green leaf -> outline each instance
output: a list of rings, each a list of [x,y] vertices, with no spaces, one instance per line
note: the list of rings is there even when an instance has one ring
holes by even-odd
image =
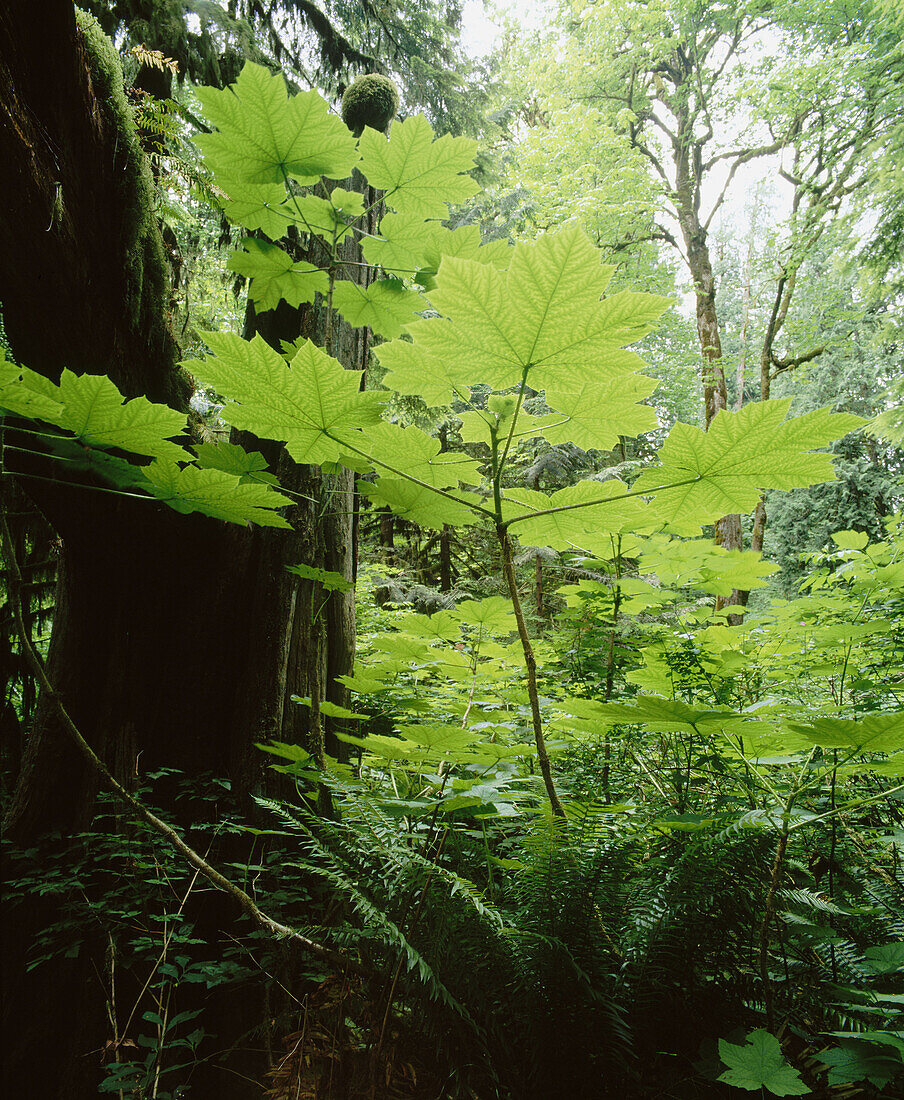
[[[357,432],[347,430],[379,422],[380,394],[359,392],[361,372],[344,370],[341,364],[308,341],[301,345],[290,365],[258,335],[248,342],[233,334],[205,333],[204,338],[215,354],[189,364],[191,371],[229,398],[219,415],[230,424],[264,438],[282,440],[296,462],[314,464],[339,461],[341,443],[357,439]]]
[[[640,374],[616,379],[590,378],[574,379],[564,388],[549,387],[545,395],[549,406],[561,415],[556,423],[543,427],[542,434],[551,444],[573,443],[585,450],[595,449],[606,450],[616,446],[621,436],[635,436],[658,428],[658,418],[653,408],[638,403],[651,395],[658,383]],[[638,356],[623,350],[618,357],[628,366],[638,367],[643,365]],[[611,365],[617,356],[614,352],[607,360]]]
[[[456,726],[436,724],[411,724],[399,727],[399,733],[409,741],[439,753],[454,752],[462,749],[472,744],[477,738],[477,734]]]
[[[873,973],[904,973],[904,941],[894,941],[888,943],[871,947],[865,951],[865,964]],[[901,1042],[901,1050],[904,1054],[904,1042]]]
[[[777,1039],[767,1031],[759,1029],[748,1033],[745,1044],[737,1045],[720,1039],[718,1043],[720,1058],[730,1068],[719,1077],[720,1081],[748,1091],[757,1091],[764,1088],[778,1097],[807,1095],[810,1091],[798,1073],[786,1062]]]
[[[0,347],[0,408],[16,415],[43,420],[57,425],[62,412],[61,400],[58,389],[53,383],[27,368],[20,367],[6,360],[4,350]]]
[[[668,301],[654,296],[624,292],[600,301],[613,269],[600,265],[600,255],[578,229],[572,228],[515,246],[507,273],[474,261],[448,257],[442,261],[430,302],[445,317],[431,318],[408,327],[413,343],[394,342],[376,349],[379,360],[389,371],[384,383],[399,392],[422,395],[429,404],[448,404],[454,394],[466,398],[469,385],[486,384],[499,391],[524,383],[536,389],[556,390],[567,400],[567,393],[578,391],[588,376],[611,381],[632,377],[640,361],[624,355],[620,347],[645,335]],[[428,393],[424,395],[425,375],[428,379]]]
[[[424,303],[417,293],[407,289],[394,278],[373,282],[366,287],[344,280],[335,283],[333,293],[333,305],[352,327],[370,327],[376,334],[390,338],[398,337],[424,307]]]
[[[626,485],[617,480],[602,482],[585,480],[549,495],[529,489],[505,489],[503,503],[503,517],[522,542],[535,546],[547,546],[559,550],[581,548],[589,536],[597,538],[603,532],[616,533],[626,528],[636,530],[655,522],[645,504],[638,498],[625,498]]]
[[[507,634],[517,629],[511,603],[507,598],[492,596],[479,601],[469,600],[461,602],[451,615],[463,624],[479,628],[485,633]]]
[[[243,241],[243,251],[232,252],[228,259],[228,268],[250,279],[249,295],[261,311],[273,309],[283,300],[295,309],[303,303],[311,303],[318,292],[323,294],[327,292],[329,282],[327,274],[310,263],[293,261],[287,252],[271,242],[260,238],[249,237]]]
[[[222,209],[228,220],[251,230],[259,230],[276,240],[286,235],[288,226],[296,220],[295,215],[286,202],[286,189],[284,183],[258,185],[218,181],[217,185],[228,197],[222,201]]]
[[[373,484],[359,482],[359,491],[374,501],[377,506],[384,505],[389,506],[395,514],[420,525],[439,530],[446,524],[462,526],[474,525],[478,515],[471,509],[483,504],[476,495],[459,491],[455,493],[453,499],[439,495],[433,489],[402,480],[381,477]]]
[[[388,464],[403,474],[417,479],[435,488],[448,488],[462,482],[473,485],[480,482],[478,463],[466,455],[456,452],[441,453],[440,441],[414,426],[404,428],[386,421],[364,429],[370,459]],[[393,477],[381,468],[382,479]]]
[[[141,395],[124,404],[122,395],[112,381],[104,375],[76,375],[64,369],[58,392],[65,408],[57,423],[71,431],[84,443],[90,446],[120,449],[141,455],[177,459],[187,458],[185,450],[167,437],[181,435],[186,425],[186,415],[162,405],[152,403]]]
[[[358,142],[362,160],[361,169],[371,185],[384,191],[386,204],[400,213],[418,215],[421,219],[448,217],[447,203],[463,203],[480,189],[471,176],[463,175],[474,166],[475,142],[470,139],[445,135],[435,140],[432,129],[424,116],[416,115],[405,120],[393,122],[388,139],[381,133],[367,127]]]
[[[720,410],[707,431],[683,423],[676,424],[659,454],[662,465],[643,472],[633,489],[655,495],[654,507],[666,523],[689,518],[695,524],[710,522],[726,514],[752,512],[763,489],[795,489],[834,478],[831,455],[808,453],[861,426],[865,421],[850,414],[833,414],[824,408],[787,421],[790,398],[752,403],[736,413]]]
[[[863,550],[867,545],[869,541],[868,535],[862,532],[848,530],[836,532],[830,537],[840,549],[857,550]]]
[[[177,464],[156,460],[142,471],[148,483],[147,487],[152,494],[178,512],[186,513],[197,511],[209,516],[235,523],[254,523],[263,526],[291,529],[291,525],[275,510],[290,504],[288,500],[268,486],[242,482],[234,475],[215,469],[203,469],[190,465],[182,469]]]
[[[193,448],[200,466],[204,468],[216,469],[239,476],[241,482],[251,481],[275,485],[279,485],[276,477],[268,472],[268,464],[261,452],[247,452],[240,446],[226,442],[198,444]]]
[[[209,87],[198,88],[197,93],[209,121],[219,129],[218,133],[196,135],[194,140],[204,154],[208,168],[217,176],[242,183],[267,184],[282,182],[288,175],[302,184],[314,184],[322,176],[339,179],[348,177],[357,158],[354,138],[339,116],[329,113],[327,102],[315,91],[288,96],[283,76],[247,61],[234,85],[222,90]]]
[[[286,566],[286,570],[303,578],[317,582],[327,591],[347,592],[354,590],[355,584],[341,573],[301,564]]]
[[[317,195],[305,195],[294,198],[291,203],[295,220],[300,219],[302,228],[332,242],[334,235],[338,238],[346,231],[350,219],[360,217],[364,211],[364,197],[361,193],[339,188],[334,188],[326,199]]]
[[[386,272],[409,278],[417,273],[419,283],[429,284],[437,272],[444,256],[455,256],[502,268],[507,267],[512,255],[512,248],[505,241],[495,241],[482,244],[478,225],[470,225],[451,230],[436,222],[429,222],[416,215],[389,213],[384,216],[380,224],[381,237],[367,237],[362,243],[362,250],[369,263],[381,266]]]
[[[891,753],[904,749],[904,712],[868,715],[856,720],[849,720],[827,717],[818,719],[811,723],[786,722],[787,728],[802,735],[810,742],[824,748],[836,748],[861,752],[872,752]]]

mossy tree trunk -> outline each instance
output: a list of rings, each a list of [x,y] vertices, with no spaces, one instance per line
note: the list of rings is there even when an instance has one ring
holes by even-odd
[[[260,786],[264,767],[254,744],[274,736],[291,740],[299,716],[286,697],[307,685],[291,678],[292,664],[317,639],[308,668],[322,699],[330,696],[329,678],[350,668],[354,622],[345,604],[314,618],[317,593],[295,593],[284,564],[301,561],[349,572],[348,492],[339,490],[341,519],[319,522],[338,498],[322,486],[308,494],[324,504],[304,502],[288,511],[297,534],[240,528],[91,488],[41,480],[49,471],[40,459],[18,465],[19,483],[35,500],[62,541],[56,613],[47,665],[49,677],[85,737],[126,785],[161,765],[192,775],[204,770],[226,775],[241,796]],[[108,374],[127,397],[142,394],[185,411],[193,384],[177,367],[180,353],[166,319],[171,284],[155,219],[150,178],[125,112],[116,54],[89,19],[76,21],[70,0],[14,0],[0,11],[0,290],[7,334],[16,360],[56,380],[62,370]],[[95,1097],[109,1028],[105,1011],[103,947],[27,972],[24,965],[36,931],[54,920],[51,904],[38,900],[8,917],[5,937],[4,1078],[11,1095]],[[87,827],[95,811],[96,784],[66,739],[50,701],[42,700],[5,821],[7,838],[25,848],[54,833],[64,837]],[[261,1090],[244,1078],[261,1077],[255,1057],[235,1054],[227,1069],[206,1065],[192,1078],[192,1096],[258,1096]],[[226,1050],[254,1023],[235,998],[212,1008],[218,1047]],[[221,940],[233,917],[216,893],[207,893],[195,918],[214,940]]]

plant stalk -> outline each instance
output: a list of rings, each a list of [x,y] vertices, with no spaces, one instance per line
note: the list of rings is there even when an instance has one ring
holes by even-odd
[[[505,527],[497,523],[497,535],[500,543],[503,571],[512,603],[524,657],[528,692],[531,710],[534,737],[537,748],[539,764],[552,811],[556,816],[564,818],[565,812],[555,787],[543,732],[536,676],[536,661],[520,602],[514,569],[511,542]]]

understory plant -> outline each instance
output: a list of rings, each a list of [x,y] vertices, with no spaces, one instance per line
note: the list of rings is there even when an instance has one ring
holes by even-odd
[[[428,529],[489,529],[496,543],[503,592],[430,614],[396,614],[345,683],[359,698],[355,711],[310,698],[292,702],[346,722],[351,764],[293,744],[264,745],[285,788],[259,804],[270,823],[253,834],[280,846],[282,866],[319,899],[322,920],[301,932],[270,920],[259,925],[309,946],[328,941],[358,968],[340,1013],[351,1081],[391,1064],[400,1074],[419,1035],[437,1039],[438,1095],[580,1096],[725,1095],[721,1083],[774,1092],[854,1081],[885,1088],[900,1062],[900,885],[895,834],[885,841],[882,813],[901,790],[901,532],[872,548],[848,531],[797,600],[776,604],[738,628],[711,612],[711,597],[754,587],[770,572],[757,555],[711,547],[700,530],[725,515],[752,511],[764,490],[801,487],[832,478],[831,457],[818,450],[863,422],[825,409],[788,419],[789,401],[765,401],[717,414],[707,433],[680,423],[634,481],[585,479],[551,493],[517,484],[518,451],[537,441],[598,451],[658,426],[642,359],[628,347],[649,332],[667,301],[630,290],[606,295],[612,270],[575,227],[528,242],[482,244],[476,226],[447,229],[448,206],[473,196],[473,142],[434,134],[420,115],[355,137],[315,92],[288,95],[282,78],[249,63],[232,88],[199,93],[213,132],[197,137],[226,216],[252,233],[231,260],[258,311],[319,300],[326,312],[325,348],[306,340],[280,349],[224,331],[205,334],[210,353],[185,365],[221,400],[220,418],[233,429],[283,444],[294,462],[354,469],[362,497]],[[0,402],[11,416],[5,446],[42,455],[124,492],[232,522],[288,527],[288,503],[261,455],[230,443],[189,444],[184,416],[138,397],[126,403],[107,377],[64,373],[59,385],[3,359]],[[532,638],[515,561],[517,544],[564,558],[584,574],[563,592],[569,611],[552,639]],[[330,354],[334,313],[377,334],[383,390],[368,390]],[[463,450],[383,416],[392,393],[453,410]],[[146,1061],[116,1072],[117,1088],[162,1071],[164,1047],[189,1044],[196,1029],[173,1041],[161,991]],[[300,571],[328,591],[337,578],[299,562]],[[302,262],[280,243],[303,237],[310,246]],[[309,1070],[295,1060],[283,1096]]]

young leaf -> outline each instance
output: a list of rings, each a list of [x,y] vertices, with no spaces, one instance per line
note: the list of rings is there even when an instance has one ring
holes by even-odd
[[[223,179],[252,184],[282,183],[288,175],[303,184],[313,184],[322,176],[339,179],[348,177],[357,158],[354,137],[339,117],[330,113],[324,99],[315,91],[288,96],[283,76],[247,61],[234,85],[222,90],[209,87],[197,88],[207,118],[219,129],[218,133],[195,135],[195,141],[204,154],[208,168]]]
[[[222,208],[227,220],[251,230],[260,230],[274,240],[285,236],[288,226],[295,222],[295,214],[286,201],[285,183],[258,185],[218,181],[218,187],[229,196],[222,201]]]
[[[251,431],[261,437],[284,441],[291,456],[298,462],[314,464],[339,461],[340,441],[358,440],[356,429],[379,421],[380,394],[359,392],[360,372],[344,370],[341,364],[308,341],[302,344],[290,365],[258,335],[248,342],[233,334],[207,333],[203,336],[215,354],[189,364],[191,370],[229,398],[219,415],[237,428]]]
[[[228,259],[228,268],[250,279],[249,294],[258,309],[264,311],[276,308],[281,300],[295,308],[304,303],[313,302],[316,293],[326,293],[328,286],[328,276],[312,264],[301,261],[296,262],[281,248],[269,241],[260,238],[248,237],[243,242],[243,251],[232,252]]]
[[[435,140],[432,129],[423,115],[393,122],[388,140],[382,133],[369,128],[365,130],[358,143],[362,159],[361,169],[371,185],[384,191],[385,203],[400,213],[415,214],[422,219],[448,217],[447,204],[464,202],[479,190],[475,180],[464,174],[473,167],[476,143],[470,139],[445,135]]]
[[[833,414],[824,408],[787,421],[790,398],[751,403],[738,412],[719,411],[707,432],[686,424],[676,424],[659,454],[662,465],[645,471],[634,485],[635,491],[655,493],[654,509],[666,523],[692,516],[694,524],[710,522],[725,514],[749,512],[755,507],[762,489],[792,489],[834,479],[831,454],[808,453],[863,425],[863,419],[851,414]]]
[[[778,1097],[807,1095],[810,1091],[797,1072],[786,1062],[777,1039],[765,1030],[759,1029],[748,1033],[746,1044],[738,1045],[719,1039],[719,1055],[729,1069],[720,1076],[719,1080],[747,1091],[757,1091],[764,1088]]]
[[[242,482],[253,481],[275,485],[278,484],[276,477],[268,472],[267,461],[260,452],[247,452],[240,446],[226,442],[198,444],[193,448],[200,466],[204,468],[216,469],[239,476]]]

